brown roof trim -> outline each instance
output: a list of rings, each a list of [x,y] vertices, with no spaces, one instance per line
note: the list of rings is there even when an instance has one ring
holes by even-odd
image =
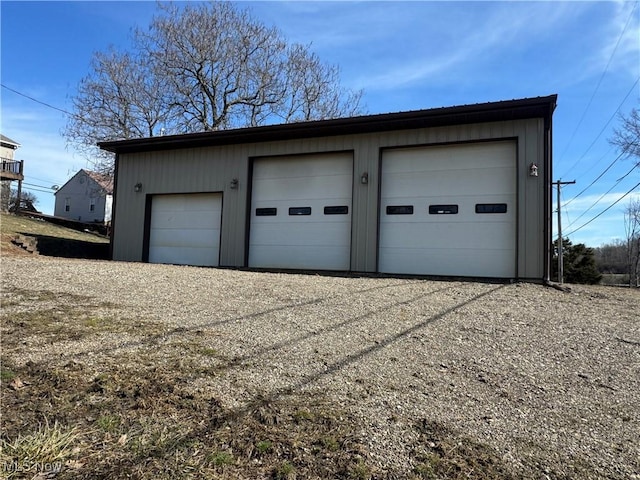
[[[115,153],[126,153],[223,145],[285,140],[326,136],[372,133],[376,132],[433,127],[525,119],[530,118],[544,118],[548,125],[556,106],[557,94],[544,97],[530,98],[395,113],[379,114],[363,116],[235,129],[114,141],[99,142],[98,146],[102,149]]]

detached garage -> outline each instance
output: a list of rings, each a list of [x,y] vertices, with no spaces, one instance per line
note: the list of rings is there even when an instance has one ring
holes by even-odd
[[[101,148],[116,153],[116,168],[112,247],[113,260],[212,266],[516,279],[542,281],[549,278],[551,231],[551,149],[552,115],[556,105],[556,95],[543,97],[407,112],[100,143]]]

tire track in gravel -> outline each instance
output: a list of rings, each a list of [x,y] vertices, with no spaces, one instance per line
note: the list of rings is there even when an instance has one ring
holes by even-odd
[[[205,323],[200,323],[187,327],[176,327],[165,332],[144,336],[140,336],[140,340],[133,340],[112,345],[105,345],[105,340],[101,341],[102,348],[71,352],[59,355],[58,360],[76,360],[88,355],[94,356],[104,354],[111,354],[116,351],[121,352],[131,349],[157,346],[167,343],[171,338],[184,336],[190,334],[199,333],[203,330],[241,322],[250,321],[281,312],[303,308],[320,304],[324,302],[335,300],[336,296],[325,296],[310,299],[306,301],[287,304],[248,314]],[[362,289],[351,292],[344,296],[351,298],[357,295],[366,295],[373,291],[405,287],[428,282],[424,280],[409,281],[406,280]],[[413,299],[397,302],[397,305],[408,304],[424,295],[420,295]],[[322,330],[330,330],[335,327],[329,326]],[[342,322],[345,326],[354,320]],[[42,361],[33,363],[46,363]],[[445,287],[443,290],[453,287]],[[118,342],[115,338],[113,343]],[[274,348],[264,350],[275,350]],[[300,341],[305,339],[301,337]]]
[[[298,391],[321,379],[335,374],[347,366],[356,363],[369,356],[388,347],[393,344],[406,338],[420,330],[456,311],[480,300],[506,287],[506,285],[499,285],[438,312],[419,322],[399,332],[369,346],[360,349],[340,359],[328,364],[324,370],[308,374],[304,374],[297,380],[287,386],[277,388],[268,393],[261,395],[259,401],[276,401],[282,397],[294,394]],[[428,292],[380,310],[389,310],[398,306],[416,302],[433,292]],[[248,409],[254,408],[253,402],[249,402],[245,407],[239,410],[238,415],[242,414]],[[455,288],[453,286],[437,290],[439,292]],[[371,312],[363,317],[370,317],[375,312]]]

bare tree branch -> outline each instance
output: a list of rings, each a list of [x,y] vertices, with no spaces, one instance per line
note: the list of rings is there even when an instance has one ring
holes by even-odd
[[[637,158],[637,163],[640,163],[640,112],[635,108],[630,111],[629,116],[620,115],[621,126],[615,129],[613,136],[610,140],[611,143],[619,148],[621,152]]]
[[[338,67],[326,64],[307,46],[288,44],[280,32],[253,19],[248,10],[238,8],[231,3],[213,1],[205,4],[158,4],[159,11],[147,29],[133,30],[131,50],[126,52],[110,51],[95,54],[88,75],[79,83],[77,95],[72,99],[75,115],[69,121],[64,133],[68,141],[96,162],[94,168],[105,172],[112,168],[112,157],[94,147],[100,141],[156,136],[161,130],[170,133],[186,133],[349,116],[361,113],[362,91],[351,91],[341,87]]]

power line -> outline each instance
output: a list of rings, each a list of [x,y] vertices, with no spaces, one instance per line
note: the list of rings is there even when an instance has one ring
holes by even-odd
[[[45,193],[54,194],[55,192],[49,189],[50,190],[45,190],[37,188],[31,187],[26,187],[22,189],[26,191],[39,191],[37,192]]]
[[[581,229],[595,220],[622,200],[623,199],[640,186],[640,182],[627,192],[612,204],[604,210],[590,220],[574,230],[567,234],[567,236],[571,235]]]
[[[609,170],[610,170],[616,162],[626,154],[623,152],[615,159],[613,161],[601,174],[586,187],[580,192],[573,197],[562,205],[562,207],[566,207],[568,205],[580,196],[585,192],[599,180]]]
[[[630,171],[625,174],[622,178],[618,179],[612,187],[604,193],[588,208],[572,222],[567,226],[569,227],[579,220],[581,218],[589,211],[594,207],[609,193],[627,176],[639,165],[634,165]]]
[[[75,115],[63,109],[54,106],[25,94],[7,86],[1,83],[0,82],[0,86],[16,94],[26,98],[37,103],[45,106],[52,109],[56,110],[72,117],[75,117]]]
[[[640,81],[640,77],[638,77],[616,109],[595,138],[586,150],[574,163],[566,172],[567,173],[573,170],[578,164],[586,155],[595,144],[600,137],[604,132],[608,126],[618,113],[628,98]]]
[[[618,47],[633,17],[633,14],[639,2],[635,2],[628,19],[622,31],[610,56],[606,66],[586,107],[583,113],[564,150],[560,156],[559,160],[561,160],[571,144],[588,111],[595,96],[614,57]]]
[[[42,182],[46,183],[50,183],[53,185],[59,185],[65,182],[56,182],[39,178],[28,175],[29,179],[31,179]]]
[[[53,188],[41,185],[34,184],[28,183],[23,181],[22,184],[34,187],[38,187],[51,190],[55,190]]]

